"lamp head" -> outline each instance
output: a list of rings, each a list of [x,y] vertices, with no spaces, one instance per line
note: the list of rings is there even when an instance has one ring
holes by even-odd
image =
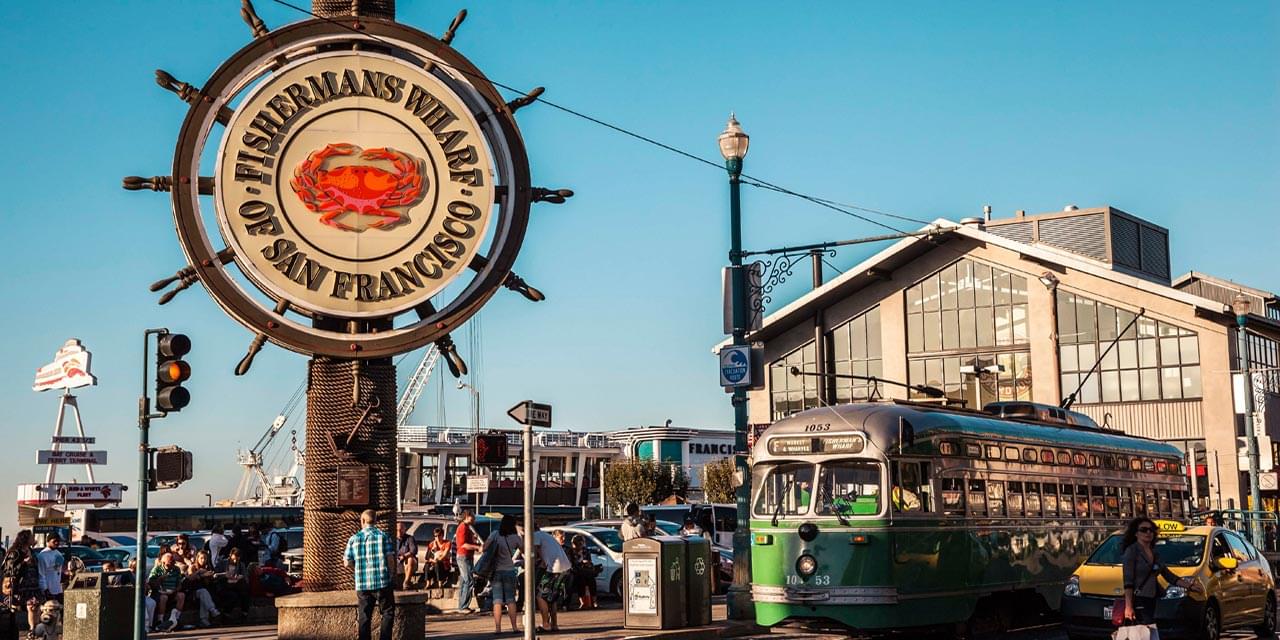
[[[725,129],[718,138],[719,145],[722,156],[728,161],[734,160],[741,161],[747,153],[749,145],[749,137],[742,129],[734,114],[731,113]]]
[[[1251,300],[1241,292],[1238,292],[1233,298],[1231,302],[1231,307],[1237,318],[1242,318],[1248,315],[1251,309]]]
[[[1047,289],[1052,290],[1056,289],[1060,281],[1056,276],[1056,275],[1049,271],[1045,271],[1038,279]]]

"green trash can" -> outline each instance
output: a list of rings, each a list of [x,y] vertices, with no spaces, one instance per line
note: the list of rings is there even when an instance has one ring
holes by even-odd
[[[686,583],[687,561],[685,539],[673,536],[633,539],[624,543],[623,577],[624,627],[638,629],[677,629],[687,626]]]
[[[63,640],[133,640],[134,599],[135,593],[133,586],[108,586],[105,577],[99,573],[79,574],[64,594],[63,621]]]
[[[712,620],[711,600],[713,595],[712,576],[716,568],[709,539],[698,536],[685,537],[687,566],[686,581],[687,625],[692,626],[702,626],[711,624]]]

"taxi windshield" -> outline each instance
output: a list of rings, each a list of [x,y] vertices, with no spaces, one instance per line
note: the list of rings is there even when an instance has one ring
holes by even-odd
[[[1201,535],[1185,534],[1167,534],[1158,538],[1155,543],[1156,552],[1160,560],[1168,566],[1181,567],[1192,567],[1201,565],[1204,548],[1205,537]],[[1121,548],[1122,534],[1114,534],[1095,550],[1085,564],[1090,565],[1106,565],[1117,566],[1122,563],[1123,552]]]

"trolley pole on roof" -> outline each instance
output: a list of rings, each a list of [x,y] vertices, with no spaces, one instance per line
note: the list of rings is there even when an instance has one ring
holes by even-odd
[[[749,517],[750,473],[747,467],[748,437],[747,389],[738,385],[732,392],[734,415],[736,475],[743,481],[735,490],[736,524],[733,536],[734,567],[733,578],[727,596],[728,618],[734,620],[747,620],[755,617],[750,591],[751,571],[749,536]],[[746,279],[742,266],[740,184],[743,161],[748,148],[749,138],[742,130],[735,117],[731,115],[725,129],[718,138],[720,149],[725,161],[729,179],[731,248],[729,253],[731,285],[732,346],[745,346],[749,314],[747,307]]]

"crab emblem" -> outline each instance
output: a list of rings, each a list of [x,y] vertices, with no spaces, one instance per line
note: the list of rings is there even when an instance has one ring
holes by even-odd
[[[352,144],[328,144],[324,149],[312,152],[295,169],[290,185],[308,210],[322,214],[319,221],[323,224],[347,231],[361,231],[365,228],[382,228],[400,222],[402,214],[391,208],[412,206],[420,199],[424,190],[424,181],[419,160],[389,147],[365,149]],[[347,212],[382,218],[364,227],[357,227],[339,222],[336,218]],[[343,165],[332,168],[325,167],[331,157],[356,157],[369,163]],[[388,162],[392,170],[375,166],[371,162]]]

